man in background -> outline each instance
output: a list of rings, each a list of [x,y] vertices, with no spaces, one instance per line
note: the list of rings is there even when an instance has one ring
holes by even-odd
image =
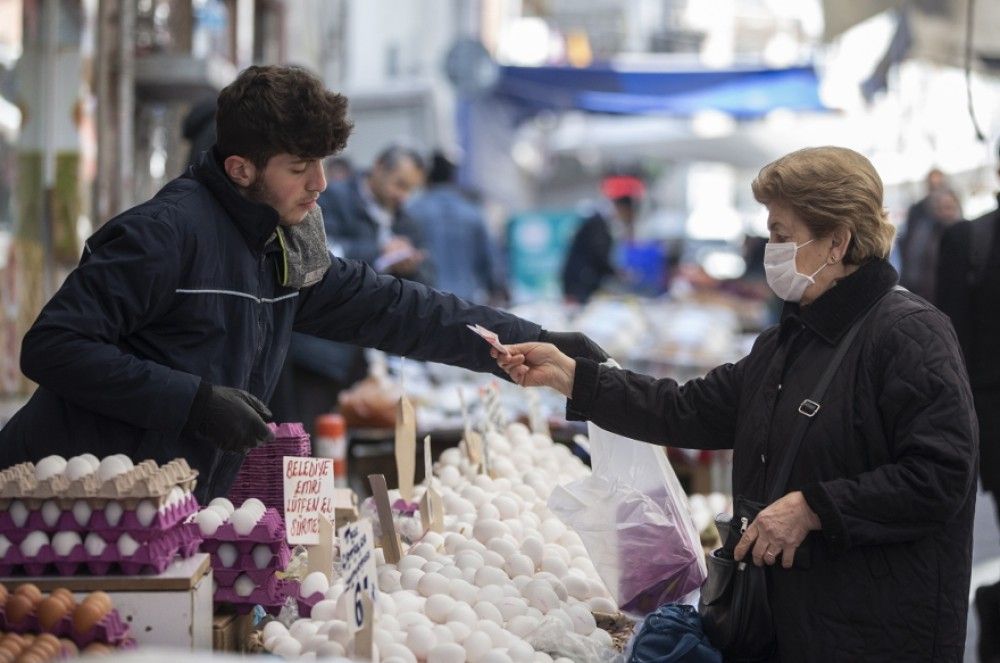
[[[496,247],[488,231],[482,211],[455,183],[456,166],[439,150],[432,155],[426,191],[416,197],[406,208],[423,236],[429,256],[435,265],[437,277],[435,287],[472,302],[500,304],[507,300],[507,291],[504,281],[502,264]]]
[[[639,207],[645,194],[645,186],[640,178],[629,175],[613,175],[604,179],[601,186],[603,195],[612,203],[612,209],[609,215],[597,211],[584,220],[574,236],[564,265],[562,279],[565,298],[570,302],[583,304],[612,277],[617,274],[612,254],[617,236],[629,242],[633,239],[635,221]]]

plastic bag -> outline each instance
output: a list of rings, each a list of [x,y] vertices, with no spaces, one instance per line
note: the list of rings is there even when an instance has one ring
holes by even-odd
[[[593,475],[556,488],[548,499],[548,507],[557,517],[580,536],[599,574],[623,611],[644,615],[666,603],[682,601],[686,595],[700,587],[707,575],[703,550],[688,509],[687,498],[661,448],[608,432],[590,423],[589,430]]]
[[[578,634],[567,628],[563,622],[553,617],[544,617],[536,629],[523,638],[536,650],[544,652],[554,658],[567,658],[576,663],[624,663],[625,659],[623,654],[588,637]]]

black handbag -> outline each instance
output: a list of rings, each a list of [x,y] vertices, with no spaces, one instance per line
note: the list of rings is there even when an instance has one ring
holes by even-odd
[[[769,659],[776,650],[776,638],[767,591],[766,567],[754,566],[748,555],[738,563],[734,558],[734,550],[745,530],[766,505],[737,496],[734,501],[732,518],[721,517],[716,522],[724,544],[707,557],[707,577],[702,587],[698,606],[704,632],[715,647],[721,651],[727,661],[757,661]],[[798,419],[792,440],[769,492],[767,505],[783,496],[796,457],[809,424],[821,408],[821,402],[832,379],[863,323],[876,307],[877,302],[855,322],[839,343],[835,353],[809,398],[805,399],[797,408],[802,417]],[[806,552],[801,548],[796,554],[796,567],[801,563],[799,552]]]

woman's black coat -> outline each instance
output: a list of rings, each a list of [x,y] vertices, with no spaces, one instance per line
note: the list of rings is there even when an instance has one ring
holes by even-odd
[[[804,439],[785,493],[800,490],[822,522],[822,530],[810,534],[797,555],[809,568],[769,570],[769,595],[775,617],[781,661],[962,661],[970,575],[978,434],[966,371],[952,326],[946,317],[913,293],[889,291],[898,277],[888,262],[871,260],[806,307],[786,304],[781,323],[761,334],[748,357],[680,386],[671,379],[657,380],[578,359],[569,414],[634,438],[679,447],[734,450],[733,493],[762,501],[766,497],[769,477],[779,466],[801,403],[818,381],[839,339],[871,305],[877,306],[850,349]]]

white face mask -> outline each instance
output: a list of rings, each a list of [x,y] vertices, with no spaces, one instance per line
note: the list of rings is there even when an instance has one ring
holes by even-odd
[[[792,302],[799,302],[804,292],[811,284],[815,283],[815,278],[826,266],[826,262],[810,276],[797,272],[796,259],[797,250],[814,241],[810,240],[798,246],[793,242],[772,243],[768,242],[765,247],[764,258],[764,265],[766,280],[768,284],[778,297],[785,301]]]

